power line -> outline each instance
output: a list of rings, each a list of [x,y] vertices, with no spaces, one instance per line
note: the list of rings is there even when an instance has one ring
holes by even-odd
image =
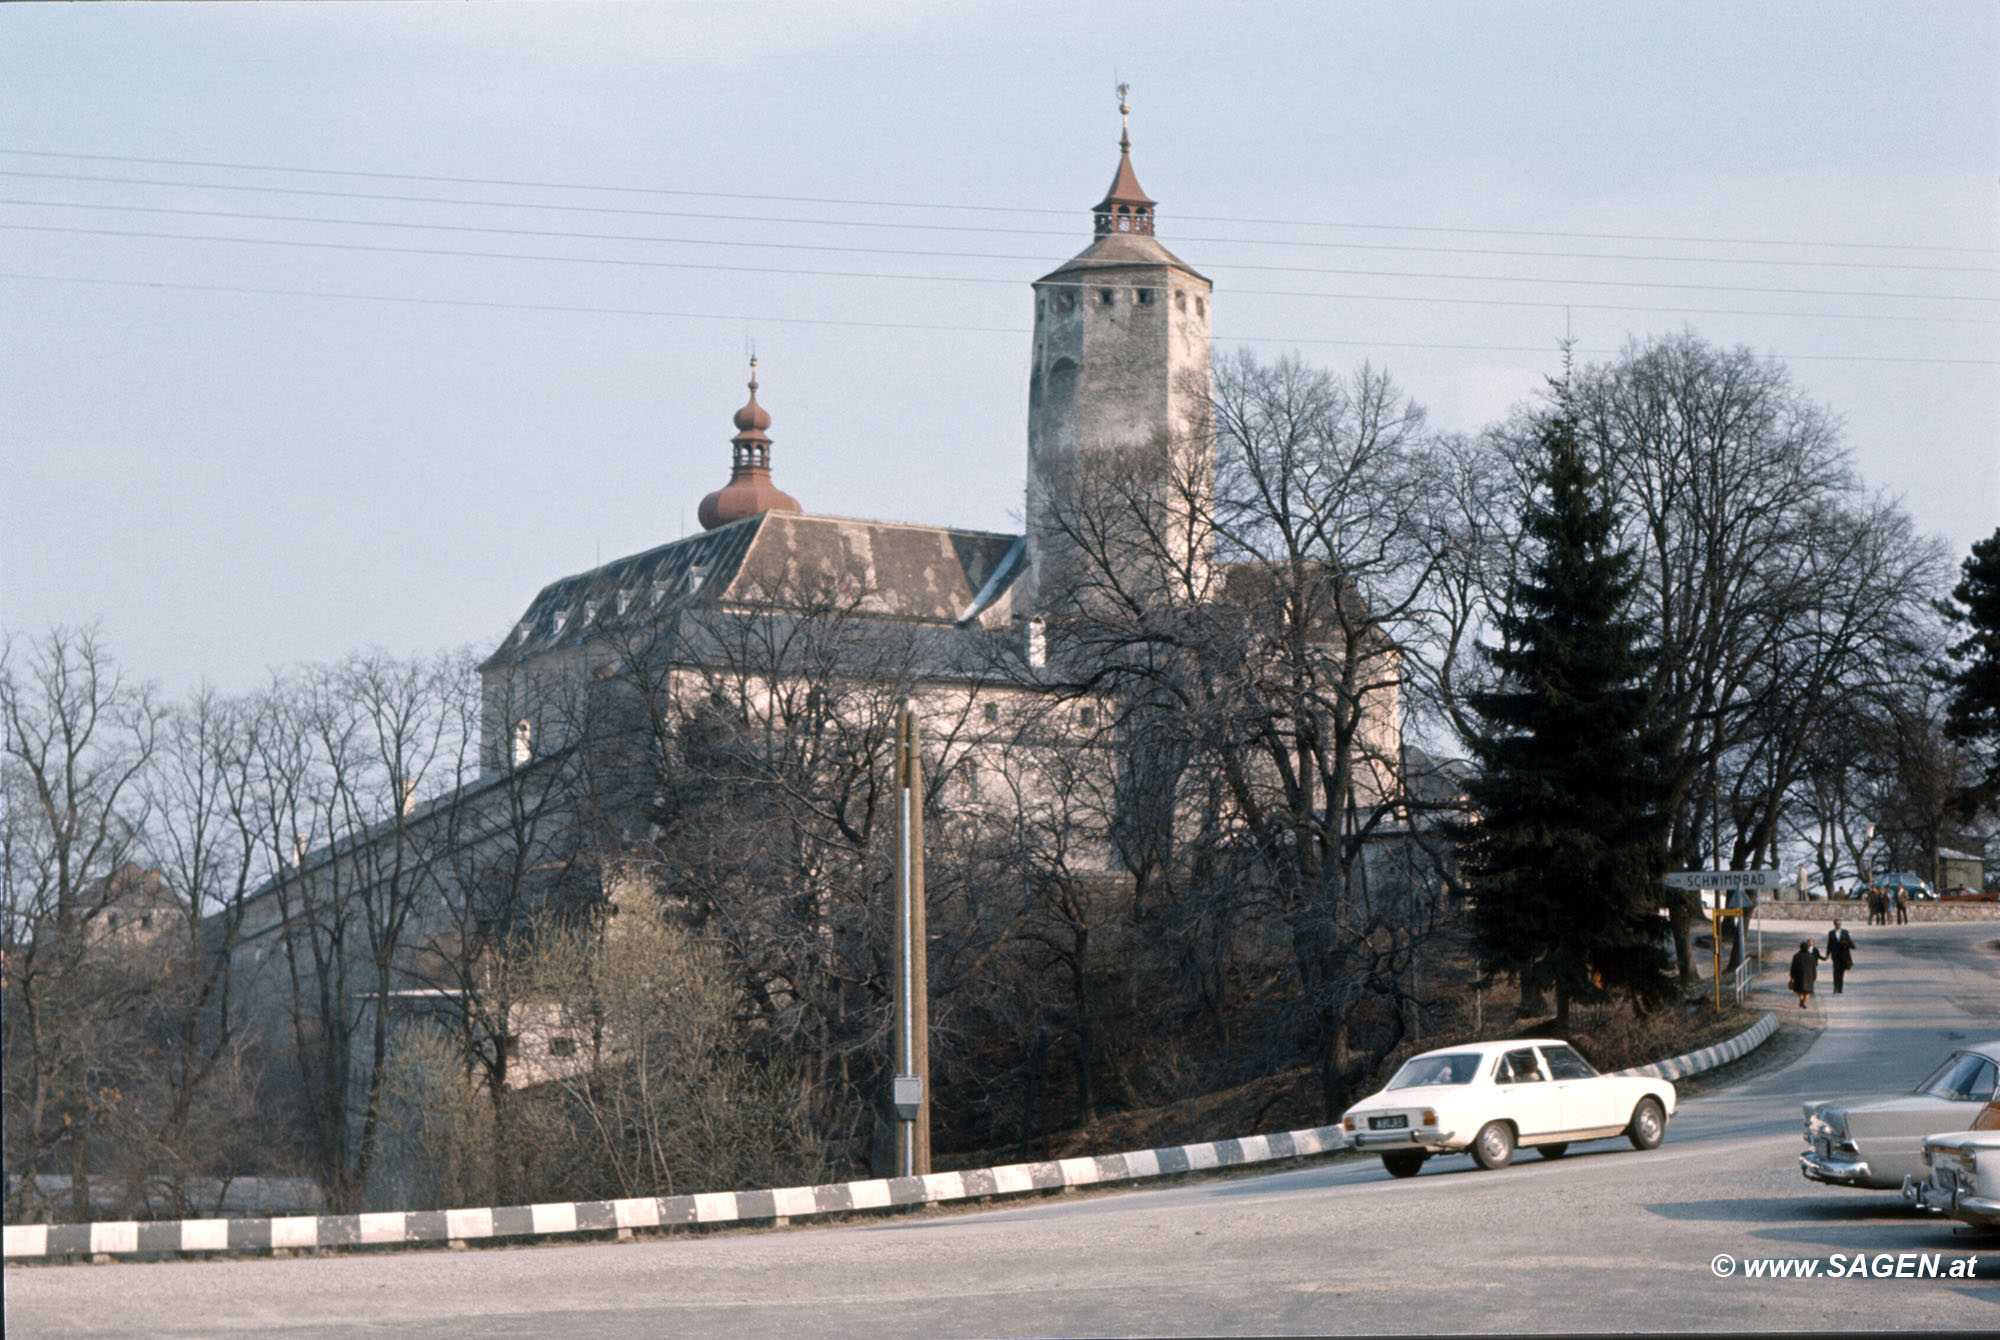
[[[0,279],[180,291],[544,313],[629,316],[796,325],[1004,335],[1023,339],[1033,333],[1027,327],[898,322],[686,311],[649,308],[426,297],[404,294],[375,294],[154,280],[135,280],[88,276],[0,272]],[[1547,347],[1533,346],[1338,339],[1290,336],[1231,335],[1218,337],[1229,342],[1425,350],[1548,354]],[[1961,359],[1902,356],[1798,354],[1770,353],[1769,357],[1793,361],[1826,361],[2000,367],[2000,360]],[[1606,357],[1617,350],[1593,349],[1578,351]]]
[[[501,187],[516,189],[575,191],[864,207],[1006,214],[1028,214],[1073,217],[1079,210],[927,201],[905,201],[695,190],[691,189],[305,167],[223,161],[0,148],[0,154],[37,158],[286,173],[301,175]],[[1792,238],[1760,238],[1453,227],[1447,226],[1185,214],[1176,216],[1191,221],[1277,226],[1472,235],[1789,247],[1812,246],[1839,249],[1987,255],[2000,254],[2000,249],[1923,244],[1854,242]]]
[[[456,248],[425,248],[287,238],[262,238],[9,223],[0,225],[0,231],[34,231],[70,235],[118,237],[397,255],[755,274],[1011,286],[1021,283],[1015,278],[814,269],[797,267],[738,265],[625,257],[598,257],[480,251]],[[1988,318],[1828,312],[1764,312],[1735,309],[1659,308],[1636,305],[1415,295],[1349,294],[1284,289],[1266,290],[1239,288],[1231,291],[1243,295],[1443,303],[1594,310],[1677,312],[1691,314],[1990,325],[2000,324],[2000,319]],[[1612,287],[1748,292],[1767,291],[1710,286],[1613,281],[1525,280],[1494,276],[1400,275],[1396,272],[1323,270],[1316,273],[1369,277],[1453,279],[1483,282],[1562,284],[1601,284]],[[1067,285],[1080,289],[1135,289],[1144,284],[1075,282]],[[1878,296],[1823,293],[1812,296]],[[1769,291],[1811,294],[1803,289]]]
[[[0,169],[0,176],[26,179],[296,196],[327,199],[586,214],[911,231],[1072,238],[1076,229],[1026,228],[767,215],[480,199],[205,181],[184,181]],[[1582,260],[1978,274],[2000,273],[2000,267],[1920,264],[1879,261],[1833,261],[1778,257],[1730,257],[1532,250],[1272,238],[1181,236],[1175,244],[1261,246],[1324,250],[1350,250]],[[169,207],[34,201],[24,203],[80,208],[171,211]]]
[[[547,239],[801,251],[859,255],[1047,263],[1047,257],[1009,253],[925,250],[818,243],[676,237],[409,221],[347,220],[313,216],[168,207],[81,204],[0,198],[0,205],[156,213],[179,216],[318,225],[383,228]],[[2000,297],[1789,287],[1707,284],[1665,281],[1420,272],[1344,267],[1316,267],[1222,262],[1206,268],[1225,271],[1352,277],[1559,285],[1574,287],[1642,288],[1675,291],[1977,303],[2000,303]],[[0,223],[0,228],[70,231],[54,226]],[[136,234],[163,238],[187,236],[197,240],[219,240],[208,236],[176,234]],[[252,242],[283,239],[226,239]]]

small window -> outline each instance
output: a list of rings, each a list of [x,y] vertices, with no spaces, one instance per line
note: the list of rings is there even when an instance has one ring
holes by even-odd
[[[1187,305],[1185,292],[1176,290],[1174,295],[1176,310],[1180,312],[1185,313]]]
[[[1135,291],[1135,297],[1137,302],[1142,305],[1151,305],[1154,300],[1154,291],[1149,288],[1140,288]]]
[[[574,1056],[576,1052],[576,1043],[573,1037],[565,1035],[550,1037],[548,1048],[549,1056],[559,1058],[566,1058]]]
[[[106,923],[108,929],[116,929],[118,922],[118,913],[115,911],[106,912]]]
[[[1205,317],[1205,300],[1198,295],[1195,300],[1196,313],[1198,317]]]
[[[993,725],[998,723],[999,716],[997,704],[993,703],[983,705],[983,719],[986,724]]]
[[[153,917],[151,913],[141,914],[140,921],[140,925],[141,929],[152,929]]]
[[[1079,718],[1081,725],[1087,728],[1096,726],[1097,715],[1095,707],[1086,706],[1080,709]]]
[[[1114,301],[1114,292],[1109,288],[1101,288],[1097,291],[1100,305],[1111,305]]]
[[[520,1054],[520,1036],[509,1034],[502,1039],[503,1054],[509,1059],[517,1059]]]
[[[512,753],[512,763],[517,767],[526,765],[532,758],[532,726],[530,720],[522,719],[515,724],[513,736]]]
[[[1064,313],[1073,310],[1075,303],[1075,295],[1073,291],[1065,290],[1060,296],[1060,308]]]

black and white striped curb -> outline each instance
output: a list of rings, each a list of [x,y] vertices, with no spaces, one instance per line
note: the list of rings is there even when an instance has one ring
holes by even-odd
[[[764,1221],[1062,1189],[1330,1153],[1346,1143],[1338,1125],[1189,1145],[963,1171],[782,1189],[485,1208],[269,1218],[5,1226],[5,1259],[82,1255],[163,1254],[204,1251],[260,1251],[475,1240],[679,1226]]]
[[[1778,1015],[1767,1011],[1758,1022],[1742,1033],[1721,1043],[1657,1063],[1614,1072],[1620,1075],[1662,1078],[1670,1081],[1688,1077],[1720,1066],[1740,1058],[1768,1039],[1778,1028]]]
[[[5,1260],[76,1256],[162,1255],[189,1252],[248,1252],[483,1240],[636,1229],[757,1222],[1056,1190],[1260,1163],[1337,1152],[1348,1144],[1339,1125],[1204,1143],[946,1173],[767,1190],[465,1209],[261,1218],[94,1222],[50,1225],[9,1225],[4,1228]],[[1733,1061],[1767,1039],[1777,1029],[1777,1015],[1767,1013],[1757,1024],[1729,1041],[1659,1063],[1615,1073],[1681,1078]]]

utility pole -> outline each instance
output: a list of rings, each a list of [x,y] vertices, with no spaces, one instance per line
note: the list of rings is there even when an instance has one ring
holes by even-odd
[[[923,1176],[930,1172],[930,1121],[927,966],[922,820],[923,793],[918,731],[913,705],[906,699],[896,718],[896,740],[893,766],[898,818],[897,945],[895,969],[896,1063],[891,1099],[898,1117],[897,1156],[899,1176]]]

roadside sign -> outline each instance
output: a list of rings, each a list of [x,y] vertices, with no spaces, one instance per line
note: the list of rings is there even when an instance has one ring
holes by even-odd
[[[1792,886],[1793,882],[1780,871],[1772,869],[1756,870],[1694,871],[1668,873],[1665,877],[1666,886],[1673,888],[1733,891],[1746,890],[1774,890]]]

